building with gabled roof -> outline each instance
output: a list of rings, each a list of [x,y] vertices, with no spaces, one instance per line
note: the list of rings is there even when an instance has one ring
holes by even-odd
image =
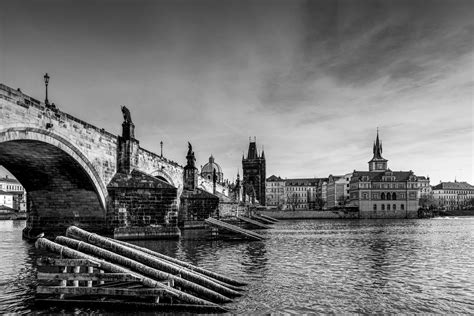
[[[368,162],[369,166],[369,171],[358,171],[354,170],[350,183],[350,205],[359,208],[359,213],[361,218],[413,218],[418,216],[419,188],[419,182],[424,180],[418,177],[411,171],[393,171],[388,168],[388,161],[382,157],[382,143],[379,139],[378,129],[373,148],[373,158]]]

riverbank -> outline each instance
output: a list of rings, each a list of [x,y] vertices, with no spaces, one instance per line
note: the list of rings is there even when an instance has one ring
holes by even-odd
[[[474,217],[474,209],[469,209],[471,210],[453,210],[441,212],[438,214],[441,216],[469,216],[467,217],[471,216]]]
[[[331,219],[355,219],[359,218],[359,213],[357,212],[341,210],[327,210],[319,211],[313,210],[298,210],[294,211],[280,210],[267,210],[265,211],[259,211],[261,215],[269,216],[276,219]]]

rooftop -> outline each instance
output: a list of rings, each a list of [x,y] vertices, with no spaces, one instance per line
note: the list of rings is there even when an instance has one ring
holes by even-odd
[[[2,178],[0,178],[0,182],[5,182],[17,184],[20,184],[20,182],[14,178],[6,177]]]
[[[274,175],[271,176],[265,180],[271,182],[280,181],[286,181],[284,180],[279,176],[278,177]]]
[[[396,177],[394,181],[408,181],[409,177],[414,175],[412,171],[395,171],[387,170],[385,171],[354,171],[351,181],[351,182],[355,182],[360,181],[361,177],[366,176],[368,177],[370,181],[383,181],[382,178],[384,176],[392,176]],[[415,178],[418,182],[418,177],[414,176],[417,178]]]
[[[473,186],[466,182],[460,182],[454,181],[456,182],[442,182],[432,188],[434,190],[444,189],[455,190],[474,190],[474,186]]]

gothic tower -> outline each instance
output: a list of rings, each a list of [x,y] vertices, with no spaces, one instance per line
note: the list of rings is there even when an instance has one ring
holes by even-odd
[[[369,166],[369,171],[383,171],[387,170],[387,164],[388,160],[384,159],[382,156],[382,143],[379,139],[378,129],[377,128],[377,132],[376,141],[374,142],[373,149],[373,158],[368,162]]]
[[[248,195],[253,199],[257,199],[261,205],[265,206],[266,204],[265,190],[266,172],[266,163],[263,149],[259,157],[257,150],[256,141],[254,138],[254,142],[250,141],[248,151],[247,158],[242,157],[243,179],[243,200]]]

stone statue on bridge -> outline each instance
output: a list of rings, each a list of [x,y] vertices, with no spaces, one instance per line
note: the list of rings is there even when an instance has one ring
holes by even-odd
[[[124,122],[129,123],[133,123],[131,117],[131,115],[129,109],[125,106],[121,106],[122,114],[123,112]]]
[[[195,163],[196,159],[193,151],[192,150],[192,146],[190,142],[188,142],[188,152],[186,157],[187,159],[187,165],[195,168]]]

